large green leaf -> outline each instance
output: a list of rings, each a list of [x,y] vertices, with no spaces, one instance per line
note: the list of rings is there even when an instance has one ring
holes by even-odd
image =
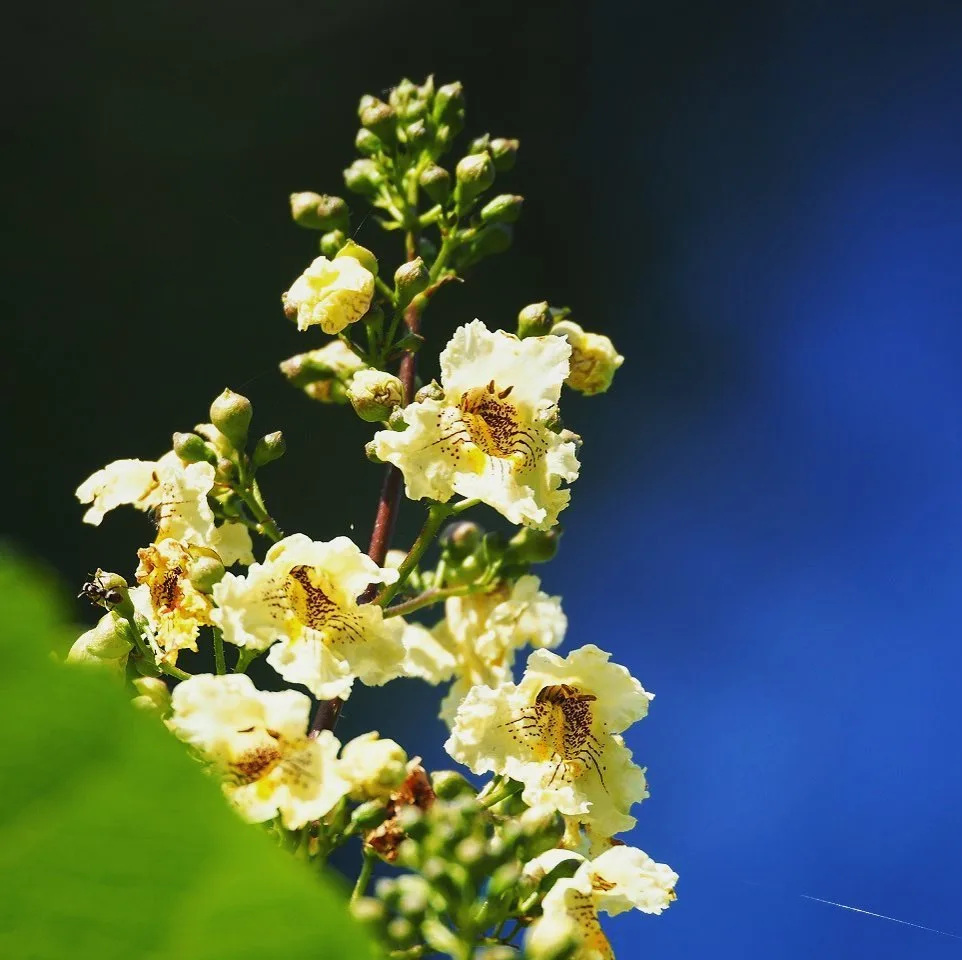
[[[372,956],[367,940],[347,915],[345,893],[333,878],[320,877],[273,845],[267,836],[236,819],[212,779],[206,777],[160,722],[133,709],[116,681],[93,670],[67,668],[52,662],[48,651],[64,628],[51,592],[7,556],[0,556],[0,874],[4,878],[0,906],[0,956],[13,960],[174,958],[178,960],[335,958],[347,960]]]

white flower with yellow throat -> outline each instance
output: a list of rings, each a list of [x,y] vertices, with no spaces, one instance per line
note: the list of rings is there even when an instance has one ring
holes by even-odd
[[[370,584],[396,582],[398,571],[380,568],[347,537],[317,543],[303,534],[293,534],[270,547],[262,564],[253,563],[243,577],[228,573],[212,588],[216,606],[211,619],[222,629],[225,642],[257,651],[271,648],[266,660],[287,682],[303,684],[319,699],[347,698],[355,678],[375,686],[401,675],[405,651],[401,639],[405,623],[399,618],[384,619],[380,605],[356,602]]]
[[[171,716],[166,723],[177,736],[195,748],[222,775],[224,792],[247,821],[260,823],[279,815],[286,829],[295,830],[326,815],[351,787],[341,775],[337,755],[340,745],[331,731],[323,731],[315,738],[307,734],[312,705],[309,697],[295,691],[263,692],[256,689],[250,678],[242,674],[218,676],[196,675],[176,686],[171,696]]]
[[[374,436],[373,449],[377,457],[398,467],[404,476],[408,497],[446,502],[455,494],[487,503],[514,523],[545,530],[553,526],[571,496],[560,484],[576,480],[579,470],[575,435],[557,433],[550,429],[564,380],[568,376],[571,347],[563,337],[533,337],[522,340],[501,330],[489,331],[479,319],[458,328],[440,357],[442,399],[427,398],[410,404],[401,410],[406,429],[381,431]]]
[[[522,682],[473,687],[458,706],[452,733],[444,747],[450,755],[477,774],[492,772],[523,783],[522,799],[530,806],[546,805],[567,816],[590,822],[594,829],[608,837],[632,828],[636,821],[629,811],[633,804],[648,796],[644,770],[632,762],[632,755],[619,734],[646,715],[651,697],[624,667],[609,662],[609,654],[590,644],[562,658],[545,649],[530,654]]]

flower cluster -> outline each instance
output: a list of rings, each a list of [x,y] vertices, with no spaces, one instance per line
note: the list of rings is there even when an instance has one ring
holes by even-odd
[[[345,172],[345,185],[375,207],[381,227],[404,235],[406,259],[387,283],[373,253],[349,239],[351,212],[340,197],[303,191],[290,196],[294,222],[319,234],[319,252],[280,299],[299,331],[335,337],[281,363],[283,375],[313,400],[348,407],[374,428],[365,452],[388,471],[374,532],[366,550],[344,535],[321,542],[300,531],[285,536],[265,505],[260,471],[285,452],[279,431],[250,443],[251,403],[228,389],[212,402],[208,421],[172,438],[171,448],[156,461],[118,460],[95,473],[76,490],[91,525],[122,504],[149,515],[154,533],[136,552],[133,581],[99,570],[81,592],[106,612],[70,651],[70,661],[106,666],[129,680],[136,707],[156,714],[219,782],[235,811],[320,866],[338,845],[359,839],[363,860],[352,903],[395,955],[467,957],[484,945],[492,957],[514,956],[524,930],[528,958],[611,958],[598,913],[661,912],[673,901],[677,874],[616,837],[635,826],[634,805],[648,796],[645,769],[636,764],[623,735],[647,714],[652,697],[623,665],[592,643],[558,655],[569,625],[559,598],[546,591],[533,568],[558,552],[559,517],[571,501],[581,439],[561,422],[564,387],[589,396],[607,391],[622,360],[610,340],[573,322],[570,310],[536,302],[520,311],[514,330],[492,329],[478,319],[457,328],[440,353],[440,376],[417,389],[416,356],[425,341],[422,320],[435,295],[487,257],[507,249],[523,200],[515,194],[485,195],[514,164],[519,141],[485,135],[472,141],[450,171],[441,163],[465,123],[461,85],[435,86],[431,77],[421,86],[403,80],[386,100],[362,98],[356,160]],[[450,757],[485,782],[479,789],[454,770],[429,773],[401,745],[372,731],[342,745],[333,732],[340,706],[358,683],[379,686],[402,676],[448,686],[440,705]],[[423,529],[408,550],[390,551],[388,541],[403,490],[426,508]],[[510,536],[462,517],[483,505],[517,528]],[[245,673],[258,657],[286,690],[261,691]],[[368,891],[373,864],[380,859],[409,871]],[[530,649],[519,677],[515,661]]]

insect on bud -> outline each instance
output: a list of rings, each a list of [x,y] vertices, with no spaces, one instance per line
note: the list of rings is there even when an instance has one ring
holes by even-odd
[[[214,401],[210,408],[210,421],[227,439],[236,450],[243,450],[246,446],[248,432],[252,417],[252,405],[247,398],[226,388]]]
[[[172,448],[182,462],[189,464],[200,462],[216,463],[217,454],[209,444],[201,437],[194,433],[174,433],[172,439]]]
[[[261,467],[282,457],[286,451],[286,441],[281,431],[276,431],[262,437],[256,444],[252,457],[252,461],[255,468]]]
[[[368,422],[379,422],[386,421],[394,409],[400,405],[403,399],[404,387],[399,378],[387,372],[371,369],[360,371],[353,376],[347,388],[347,396],[359,417]]]
[[[340,196],[322,195],[312,192],[291,193],[290,200],[292,217],[297,225],[310,229],[330,231],[336,229],[347,230],[350,217],[346,202]]]
[[[543,336],[549,333],[554,323],[554,319],[547,301],[528,305],[520,311],[518,316],[517,335],[522,339],[533,336]]]

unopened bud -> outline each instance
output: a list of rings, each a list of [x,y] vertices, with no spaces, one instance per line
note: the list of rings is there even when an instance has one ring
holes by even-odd
[[[607,336],[586,332],[575,322],[564,320],[552,326],[551,334],[566,337],[571,347],[569,374],[565,382],[570,388],[586,395],[592,395],[608,391],[616,372],[624,360]]]
[[[382,924],[386,919],[386,907],[381,901],[373,897],[360,897],[351,901],[350,906],[350,911],[354,919],[361,923],[376,926]]]
[[[503,223],[496,223],[482,229],[473,241],[471,249],[472,257],[476,260],[489,256],[502,253],[510,248],[514,236],[510,225]]]
[[[349,239],[346,244],[338,251],[336,257],[350,257],[356,260],[366,269],[376,277],[378,273],[378,262],[374,254],[369,250]]]
[[[359,117],[362,127],[369,130],[385,143],[393,143],[395,135],[395,113],[391,106],[376,98],[366,98],[359,110]]]
[[[393,947],[400,949],[410,946],[415,942],[417,934],[416,929],[410,921],[403,917],[397,916],[392,919],[388,924],[386,930],[386,934],[389,941]]]
[[[414,150],[419,150],[428,143],[429,136],[427,127],[423,119],[419,119],[405,127],[403,134],[403,138],[409,149]]]
[[[361,158],[353,162],[343,173],[345,184],[350,190],[359,194],[370,197],[376,196],[384,181],[384,175],[377,163],[368,158]]]
[[[465,109],[465,100],[463,86],[459,81],[440,86],[435,93],[432,116],[437,124],[463,124]]]
[[[469,204],[472,200],[494,183],[495,175],[495,169],[488,152],[470,154],[462,158],[458,163],[455,171],[462,200],[465,204]]]
[[[394,275],[395,289],[399,306],[404,307],[418,294],[423,292],[427,287],[430,281],[429,274],[424,262],[420,256],[400,265]]]
[[[210,594],[215,586],[223,577],[225,573],[225,567],[219,556],[213,551],[198,552],[204,548],[191,548],[194,553],[189,571],[189,578],[192,585],[201,593]]]
[[[473,139],[468,146],[468,154],[478,154],[487,152],[490,144],[490,135],[487,132]]]
[[[437,204],[445,203],[450,193],[450,174],[446,169],[436,164],[431,164],[422,171],[419,178],[419,183],[433,202]]]
[[[297,224],[305,228],[327,231],[337,229],[346,230],[349,224],[350,215],[346,202],[340,197],[329,195],[321,195],[310,191],[290,194],[291,215]]]
[[[403,79],[398,85],[391,90],[389,98],[392,107],[400,119],[410,121],[418,119],[426,114],[430,97],[433,93],[433,83],[421,88],[408,79]]]
[[[366,831],[376,828],[388,817],[388,810],[384,802],[377,800],[370,800],[357,806],[351,815],[352,833],[356,830]]]
[[[172,439],[172,448],[182,462],[187,464],[201,462],[215,463],[217,454],[209,444],[201,437],[195,433],[174,433]]]
[[[439,401],[444,398],[444,390],[437,381],[433,380],[418,389],[414,396],[415,402],[422,402],[426,400],[434,400]]]
[[[576,956],[580,946],[578,929],[574,920],[565,913],[558,917],[540,918],[531,925],[525,939],[525,957],[529,960],[572,960]]]
[[[559,545],[560,533],[557,528],[546,531],[525,527],[512,537],[507,548],[508,558],[512,561],[523,563],[542,563],[547,562],[554,558],[558,551]]]
[[[518,319],[517,334],[522,339],[533,336],[543,336],[549,333],[554,323],[554,319],[547,301],[528,305],[519,312]]]
[[[242,450],[246,447],[248,431],[252,417],[252,405],[247,398],[227,388],[213,401],[210,409],[210,421],[227,439],[236,450]]]
[[[390,415],[387,422],[389,429],[399,432],[407,429],[408,424],[402,408],[398,407]]]
[[[80,636],[72,646],[67,656],[67,662],[73,663],[98,664],[121,669],[133,645],[130,638],[130,629],[128,621],[112,610],[101,618],[97,625]]]
[[[403,400],[404,386],[398,377],[383,371],[370,369],[360,371],[354,375],[347,387],[347,397],[360,418],[369,422],[379,422],[387,420],[391,413]]]
[[[322,235],[319,244],[320,253],[332,260],[348,240],[347,234],[342,230],[333,230]]]
[[[513,168],[515,164],[519,147],[519,141],[515,139],[495,138],[490,141],[488,148],[493,160],[497,172],[504,172]]]
[[[501,194],[490,201],[480,210],[481,221],[485,223],[515,223],[520,216],[524,200],[520,195]]]
[[[475,551],[480,544],[484,535],[484,530],[477,524],[471,521],[459,521],[450,524],[445,528],[440,537],[440,543],[442,550],[455,560],[467,557]]]
[[[365,127],[361,127],[358,131],[355,138],[355,146],[358,152],[368,157],[373,156],[382,150],[384,145],[380,138],[372,131]]]
[[[476,790],[464,776],[453,770],[434,771],[431,775],[432,787],[438,798],[445,800],[451,800],[461,796],[475,796]]]
[[[256,444],[252,457],[252,461],[255,468],[261,467],[282,457],[286,451],[286,441],[281,431],[276,431],[262,437]]]
[[[132,699],[132,703],[135,707],[146,712],[156,713],[162,715],[167,713],[170,707],[171,697],[169,689],[164,681],[155,677],[139,677],[133,680],[133,684],[138,692],[138,696]]]
[[[366,442],[364,446],[364,451],[365,455],[369,461],[375,464],[380,465],[384,463],[377,454],[377,445],[373,439]]]

